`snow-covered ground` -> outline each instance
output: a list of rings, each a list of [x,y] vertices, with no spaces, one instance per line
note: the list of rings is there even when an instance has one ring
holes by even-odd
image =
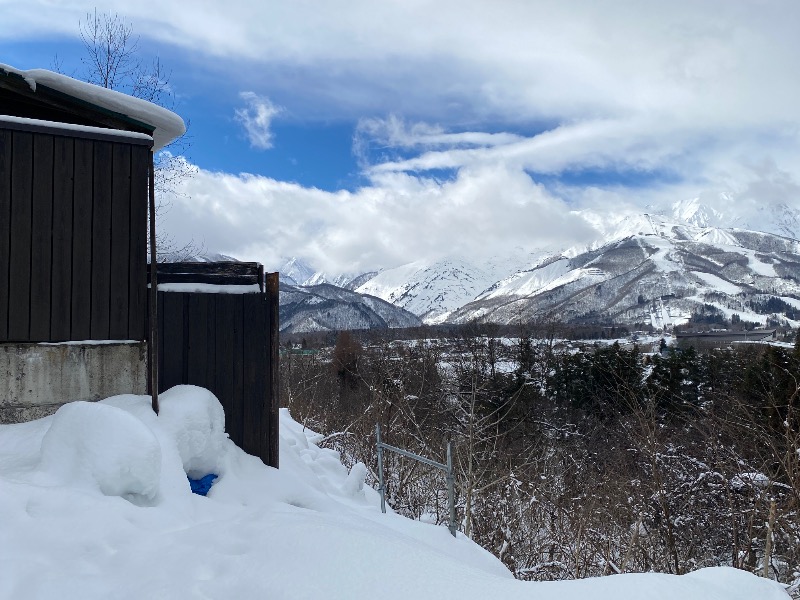
[[[452,538],[447,529],[380,512],[377,492],[364,485],[365,467],[359,463],[348,473],[335,452],[315,447],[317,435],[295,423],[285,411],[281,414],[280,471],[268,467],[231,444],[223,430],[224,417],[218,401],[206,390],[183,385],[161,395],[161,415],[152,414],[147,396],[118,396],[96,403],[77,402],[62,407],[55,415],[30,423],[0,426],[0,597],[12,599],[239,598],[291,599],[418,598],[577,600],[665,599],[698,600],[786,600],[782,586],[730,568],[706,569],[687,575],[634,574],[566,582],[536,583],[515,581],[499,561],[464,537]],[[198,477],[210,473],[219,475],[207,498],[192,494],[186,476]]]

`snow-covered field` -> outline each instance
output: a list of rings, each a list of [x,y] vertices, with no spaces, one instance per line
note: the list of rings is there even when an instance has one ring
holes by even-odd
[[[577,600],[663,599],[698,600],[764,600],[788,598],[781,586],[741,571],[725,568],[706,569],[687,575],[634,574],[566,582],[538,583],[516,581],[499,561],[461,535],[454,540],[445,528],[409,520],[395,514],[381,515],[377,492],[364,485],[365,467],[359,463],[348,473],[334,452],[315,447],[317,435],[295,423],[285,411],[281,416],[281,469],[276,471],[238,449],[224,434],[222,408],[207,390],[184,385],[162,394],[160,416],[151,412],[147,396],[119,396],[96,403],[77,402],[64,406],[53,416],[25,424],[0,426],[0,598],[16,599],[55,598],[63,599],[186,598],[253,599],[354,598],[415,599],[419,598]],[[207,498],[192,494],[186,475],[196,478],[209,473],[219,474]]]

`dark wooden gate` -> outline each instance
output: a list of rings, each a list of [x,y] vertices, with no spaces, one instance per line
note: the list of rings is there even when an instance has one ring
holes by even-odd
[[[159,358],[158,375],[160,392],[180,384],[191,384],[207,388],[216,395],[225,410],[226,430],[233,441],[248,453],[259,457],[268,465],[278,467],[278,273],[265,274],[258,263],[160,263],[158,267],[158,283]]]

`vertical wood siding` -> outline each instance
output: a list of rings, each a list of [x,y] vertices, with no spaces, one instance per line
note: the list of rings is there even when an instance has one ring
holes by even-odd
[[[207,388],[217,396],[225,411],[225,428],[231,439],[245,451],[260,458],[269,465],[278,467],[278,413],[277,380],[278,324],[276,319],[278,300],[277,274],[273,274],[275,285],[267,288],[267,293],[230,294],[158,292],[159,338],[159,392],[180,384],[191,384]]]
[[[93,339],[146,339],[146,224],[148,146],[130,143],[0,128],[0,342],[51,342]]]

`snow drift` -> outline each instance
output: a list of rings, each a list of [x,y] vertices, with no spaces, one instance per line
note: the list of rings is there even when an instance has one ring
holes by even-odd
[[[224,434],[222,407],[207,390],[183,385],[161,395],[161,415],[152,414],[147,396],[117,396],[100,402],[67,404],[51,417],[24,424],[0,426],[0,565],[0,598],[320,598],[475,598],[597,599],[680,598],[684,600],[787,599],[781,585],[729,568],[706,569],[684,576],[637,574],[565,582],[533,583],[516,581],[499,561],[463,536],[453,539],[445,528],[412,521],[394,514],[381,514],[377,493],[363,482],[368,469],[360,463],[347,472],[335,452],[314,446],[317,435],[294,422],[285,410],[281,415],[281,470],[272,469],[238,449]],[[191,493],[188,479],[212,472],[220,475],[205,498]]]

